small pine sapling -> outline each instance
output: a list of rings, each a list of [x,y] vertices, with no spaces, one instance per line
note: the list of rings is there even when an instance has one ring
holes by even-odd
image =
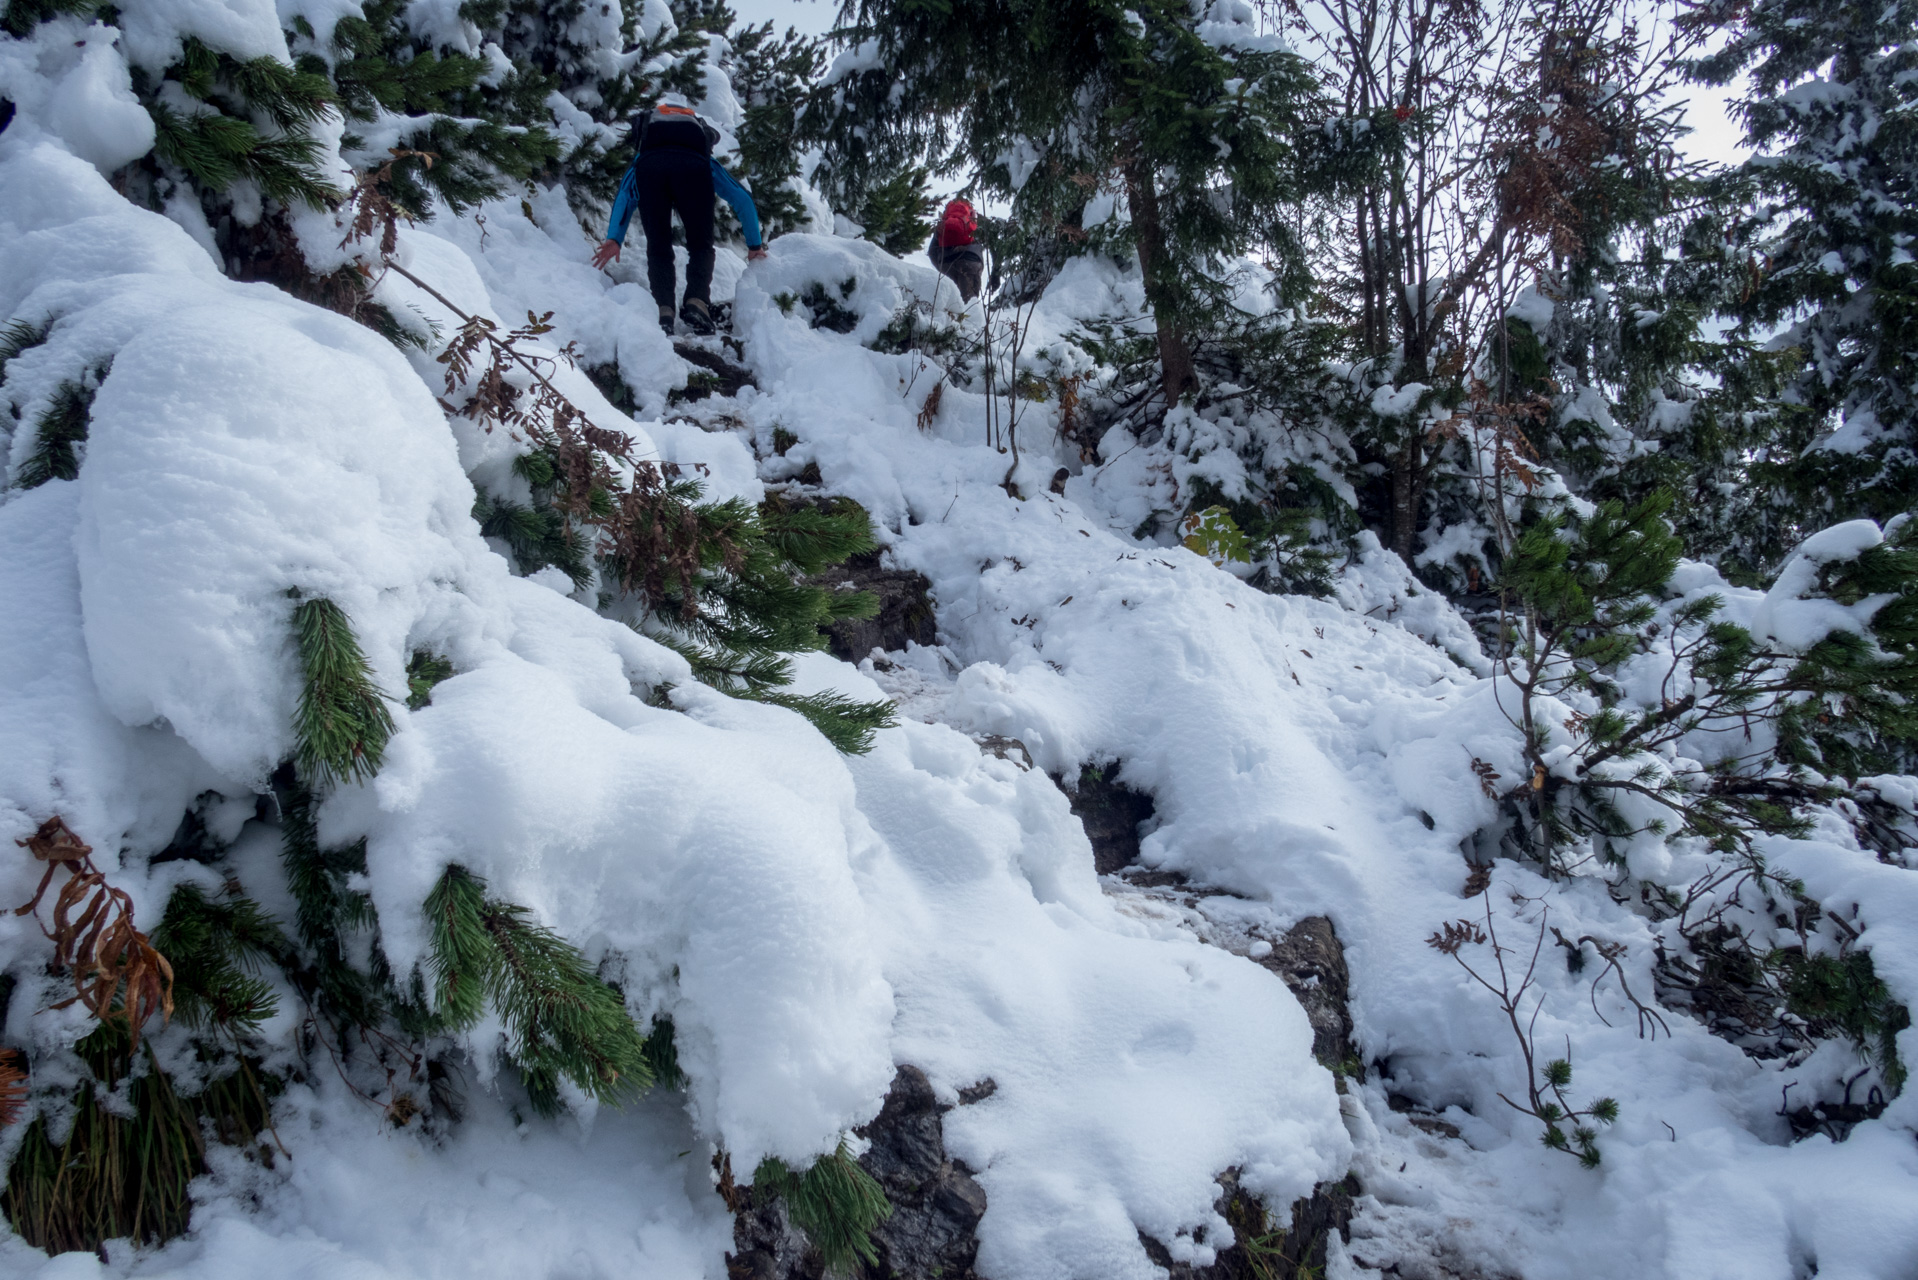
[[[755,1170],[754,1187],[768,1189],[784,1200],[793,1223],[803,1231],[819,1253],[827,1273],[850,1274],[856,1261],[872,1266],[878,1259],[870,1231],[892,1214],[892,1207],[878,1181],[856,1162],[843,1140],[834,1152],[820,1157],[804,1172],[796,1174],[778,1158],[768,1158]]]
[[[1490,893],[1485,895],[1485,925],[1468,920],[1449,921],[1426,941],[1428,946],[1453,958],[1467,974],[1497,998],[1518,1044],[1525,1068],[1527,1102],[1520,1105],[1501,1091],[1497,1096],[1520,1113],[1531,1116],[1544,1125],[1541,1141],[1551,1149],[1576,1155],[1583,1167],[1596,1168],[1601,1160],[1594,1124],[1612,1125],[1618,1117],[1618,1103],[1612,1098],[1598,1098],[1581,1110],[1572,1106],[1563,1093],[1573,1082],[1569,1048],[1565,1058],[1538,1063],[1533,1030],[1544,1000],[1541,993],[1528,1021],[1521,1021],[1521,1007],[1535,979],[1536,969],[1546,932],[1548,909],[1542,908],[1537,940],[1525,971],[1514,986],[1505,958],[1507,951],[1498,943]],[[1490,944],[1498,981],[1496,986],[1460,954],[1465,947]]]

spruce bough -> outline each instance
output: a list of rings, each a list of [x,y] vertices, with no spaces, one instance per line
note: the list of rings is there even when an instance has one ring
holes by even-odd
[[[859,1165],[842,1140],[834,1152],[819,1158],[804,1173],[795,1173],[777,1157],[764,1160],[755,1172],[754,1185],[784,1198],[791,1217],[818,1250],[828,1273],[848,1273],[856,1260],[872,1265],[879,1259],[870,1237],[871,1230],[891,1215],[892,1208],[878,1182]]]
[[[654,1057],[617,992],[600,979],[575,946],[531,920],[527,909],[487,897],[480,879],[458,866],[448,868],[424,904],[432,932],[431,972],[436,1009],[448,1031],[472,1027],[491,1003],[505,1025],[510,1056],[518,1064],[535,1107],[548,1115],[560,1109],[558,1085],[562,1077],[595,1101],[615,1102],[654,1083]]]

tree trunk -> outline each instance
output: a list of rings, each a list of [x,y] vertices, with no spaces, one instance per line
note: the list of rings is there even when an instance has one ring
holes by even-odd
[[[1408,427],[1408,437],[1392,461],[1391,479],[1392,550],[1410,567],[1414,553],[1424,476],[1422,440],[1414,425]]]
[[[1169,283],[1161,277],[1172,269],[1166,261],[1163,226],[1149,163],[1135,157],[1124,168],[1128,207],[1137,241],[1139,258],[1147,301],[1153,309],[1162,371],[1162,393],[1167,411],[1178,404],[1180,397],[1198,383],[1189,340],[1173,318],[1177,306]]]

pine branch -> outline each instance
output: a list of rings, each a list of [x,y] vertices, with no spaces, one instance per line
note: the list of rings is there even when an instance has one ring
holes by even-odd
[[[640,1033],[618,993],[598,977],[575,946],[532,920],[527,909],[485,897],[483,882],[460,867],[449,867],[424,905],[434,937],[430,964],[441,1014],[454,1029],[473,1025],[489,1000],[505,1024],[509,1054],[520,1067],[535,1106],[548,1114],[559,1109],[558,1081],[564,1077],[590,1096],[610,1103],[651,1085],[663,1050]]]
[[[834,1152],[821,1157],[802,1174],[795,1174],[778,1158],[767,1158],[755,1172],[754,1186],[766,1188],[785,1200],[791,1217],[818,1250],[829,1274],[850,1272],[856,1260],[873,1266],[877,1261],[877,1251],[870,1238],[872,1229],[892,1215],[892,1207],[877,1181],[858,1164],[842,1141]]]
[[[272,985],[257,973],[263,964],[284,963],[291,959],[292,947],[275,922],[251,899],[236,896],[223,901],[212,901],[197,884],[183,884],[172,893],[163,921],[153,934],[154,946],[171,959],[175,974],[174,994],[176,1015],[190,1027],[219,1029],[235,1034],[256,1034],[278,1008]]]
[[[371,669],[343,611],[329,599],[315,598],[301,602],[294,610],[294,622],[305,680],[296,716],[296,760],[303,778],[314,781],[339,783],[364,780],[376,773],[395,725],[385,696],[373,682]]]
[[[431,704],[433,687],[455,674],[451,661],[425,650],[415,650],[409,661],[407,671],[408,693],[406,704],[409,710],[419,710]]]
[[[15,487],[30,490],[53,479],[72,480],[77,478],[80,464],[78,446],[88,438],[93,389],[82,382],[69,380],[58,387],[49,406],[33,424],[34,446],[14,479]]]
[[[365,871],[365,844],[363,840],[343,849],[325,850],[320,847],[313,813],[314,797],[289,763],[276,772],[274,784],[282,825],[281,864],[296,905],[295,930],[301,942],[314,959],[311,970],[289,974],[306,991],[317,993],[323,1011],[342,1026],[375,1027],[381,1022],[384,1002],[376,984],[346,960],[346,940],[350,933],[375,923],[370,899],[365,893],[347,889],[347,876]]]
[[[776,691],[767,691],[749,695],[755,700],[784,707],[805,716],[835,748],[846,754],[859,755],[871,750],[877,730],[897,725],[896,708],[888,699],[862,703],[836,691],[803,695]]]

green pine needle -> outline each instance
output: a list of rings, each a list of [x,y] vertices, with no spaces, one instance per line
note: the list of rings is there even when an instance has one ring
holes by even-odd
[[[804,716],[843,754],[859,755],[871,750],[877,731],[897,724],[895,705],[887,700],[860,702],[835,691],[803,695],[776,691],[754,694],[756,700],[788,708]]]
[[[183,1096],[160,1068],[149,1044],[136,1061],[123,1023],[108,1022],[74,1046],[86,1066],[86,1075],[70,1099],[71,1114],[63,1126],[44,1113],[28,1126],[8,1166],[0,1204],[14,1230],[26,1243],[53,1253],[73,1251],[97,1252],[105,1241],[122,1239],[154,1245],[185,1233],[191,1224],[193,1178],[205,1173],[207,1136],[244,1146],[270,1128],[269,1077],[262,1081],[245,1059],[191,1096]]]
[[[338,1024],[365,1027],[379,1025],[384,1002],[375,984],[346,960],[349,934],[373,926],[374,915],[368,894],[348,888],[348,876],[365,871],[365,841],[338,850],[321,848],[313,813],[313,794],[285,766],[275,777],[282,827],[281,864],[296,905],[296,933],[312,960],[312,968],[293,974],[302,987],[316,994],[323,1010]]]
[[[34,445],[15,478],[15,486],[22,489],[35,488],[53,479],[72,480],[78,477],[80,462],[78,446],[87,440],[94,391],[82,382],[69,380],[57,387],[50,405],[34,423]]]
[[[454,669],[450,660],[423,649],[414,651],[407,668],[408,689],[407,708],[417,711],[431,704],[433,687],[454,675]]]
[[[43,344],[51,331],[51,322],[36,324],[23,319],[16,319],[0,327],[0,381],[4,381],[9,363],[25,351]]]
[[[648,1066],[656,1083],[662,1087],[675,1090],[684,1088],[687,1078],[678,1063],[674,1023],[669,1018],[655,1018],[652,1030],[645,1041],[644,1050]]]
[[[209,898],[199,886],[188,883],[177,888],[169,900],[165,916],[152,937],[153,945],[170,961],[174,975],[175,1017],[190,1027],[254,1035],[278,1007],[272,984],[258,974],[261,967],[291,955],[291,946],[276,924],[253,900],[237,896],[218,901]]]
[[[830,1273],[848,1273],[856,1259],[870,1265],[877,1262],[877,1251],[870,1238],[871,1230],[891,1215],[892,1207],[879,1184],[851,1155],[843,1141],[833,1153],[821,1157],[802,1174],[795,1175],[783,1162],[773,1157],[763,1161],[755,1173],[754,1186],[769,1189],[785,1200],[792,1220],[810,1239]]]
[[[0,17],[0,29],[12,36],[23,39],[40,23],[61,15],[86,16],[101,7],[101,0],[8,0]]]
[[[294,610],[294,622],[305,680],[296,716],[296,760],[302,777],[317,782],[347,782],[368,779],[376,773],[395,725],[385,696],[374,683],[370,667],[343,611],[329,599],[316,598],[303,601]]]
[[[558,1081],[564,1078],[598,1101],[618,1101],[653,1084],[656,1064],[668,1063],[677,1076],[676,1056],[669,1056],[670,1028],[663,1045],[641,1035],[618,992],[600,979],[577,948],[531,919],[527,909],[485,897],[483,882],[461,867],[448,868],[424,905],[434,939],[429,965],[442,1018],[455,1030],[473,1025],[490,1002],[505,1024],[509,1056],[519,1065],[536,1108],[548,1114],[559,1109]]]

